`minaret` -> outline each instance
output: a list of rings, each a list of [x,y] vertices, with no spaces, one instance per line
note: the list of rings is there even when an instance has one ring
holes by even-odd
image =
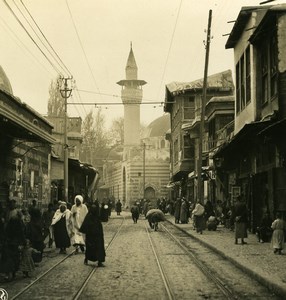
[[[142,93],[142,86],[146,84],[146,81],[137,79],[138,70],[132,48],[132,42],[125,70],[126,75],[126,79],[120,81],[116,83],[122,86],[121,94],[121,98],[124,106],[124,145],[126,147],[140,144],[140,105],[142,101],[143,91]]]

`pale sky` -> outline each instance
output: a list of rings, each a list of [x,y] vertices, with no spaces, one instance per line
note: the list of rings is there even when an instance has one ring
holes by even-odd
[[[125,78],[125,68],[131,41],[138,68],[138,78],[148,82],[143,88],[143,102],[164,102],[165,85],[173,81],[187,82],[202,78],[204,73],[205,47],[203,42],[206,38],[209,10],[212,10],[211,42],[208,75],[233,68],[233,49],[225,50],[227,38],[224,34],[230,33],[234,23],[226,23],[236,19],[242,6],[259,5],[262,0],[219,0],[215,1],[207,0],[64,0],[5,0],[9,5],[47,57],[52,61],[51,57],[22,16],[21,12],[28,18],[24,4],[73,77],[79,90],[92,91],[96,93],[73,92],[73,98],[69,99],[68,112],[70,116],[83,116],[92,109],[97,110],[92,106],[72,105],[73,102],[120,102],[121,87],[115,83]],[[41,114],[47,114],[48,91],[51,80],[57,78],[57,73],[45,57],[31,40],[5,4],[5,1],[0,1],[0,63],[10,80],[14,94]],[[147,124],[164,114],[163,107],[151,105],[141,105],[141,122]],[[123,105],[103,106],[108,126],[112,119],[123,116]],[[276,1],[271,4],[285,3],[285,1]],[[28,19],[31,25],[36,29],[32,20]],[[53,63],[56,68],[60,68],[57,63]]]

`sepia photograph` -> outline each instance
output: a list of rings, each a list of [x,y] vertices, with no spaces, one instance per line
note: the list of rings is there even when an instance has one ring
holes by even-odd
[[[286,299],[285,239],[286,227],[286,0],[153,0],[0,0],[0,300],[20,299],[164,300]]]

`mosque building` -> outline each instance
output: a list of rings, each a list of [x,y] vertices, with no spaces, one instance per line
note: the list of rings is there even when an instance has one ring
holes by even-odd
[[[170,176],[170,159],[169,142],[165,140],[165,136],[170,127],[170,122],[168,114],[162,116],[150,123],[140,136],[140,106],[142,102],[143,94],[142,86],[147,83],[143,80],[138,79],[138,69],[132,47],[131,46],[125,70],[126,78],[116,83],[122,87],[121,96],[124,107],[124,143],[111,149],[104,164],[103,171],[101,194],[107,197],[121,200],[126,207],[130,207],[134,201],[144,198],[154,202],[159,198],[167,197],[168,193],[167,186]]]

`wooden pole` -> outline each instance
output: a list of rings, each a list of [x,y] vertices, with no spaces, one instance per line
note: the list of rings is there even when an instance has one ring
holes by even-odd
[[[207,85],[208,68],[209,60],[209,54],[210,46],[211,30],[212,10],[210,10],[209,13],[208,24],[207,35],[206,44],[205,65],[204,71],[203,88],[203,93],[201,101],[201,113],[200,126],[199,145],[199,149],[197,165],[197,202],[203,204],[204,198],[204,192],[202,178],[201,173],[202,175],[202,158],[203,148],[204,138],[205,116],[205,107],[206,103]]]

